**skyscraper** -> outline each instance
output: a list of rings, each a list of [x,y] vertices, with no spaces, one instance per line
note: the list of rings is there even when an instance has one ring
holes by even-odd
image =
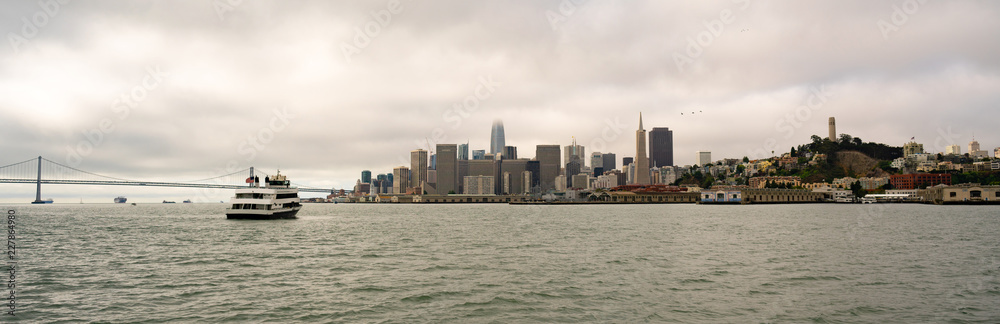
[[[437,154],[437,194],[458,193],[459,186],[458,183],[457,152],[457,144],[439,144],[436,146]]]
[[[475,160],[481,160],[485,159],[486,152],[484,151],[486,150],[473,150],[472,153],[472,159]]]
[[[559,174],[560,170],[560,145],[536,145],[536,158],[539,162],[539,182],[542,192],[548,191],[556,188],[556,178]]]
[[[565,146],[564,158],[563,163],[569,163],[572,156],[576,156],[580,161],[581,167],[583,166],[587,158],[584,146],[578,145],[577,144],[574,136],[572,140],[572,145]]]
[[[594,168],[603,168],[603,154],[600,152],[594,152],[590,154],[591,167]]]
[[[363,170],[361,174],[361,182],[364,183],[371,183],[371,174],[372,174],[370,170]]]
[[[649,170],[650,172],[649,162],[646,153],[646,132],[643,127],[642,122],[642,117],[640,112],[639,127],[636,133],[636,160],[635,165],[636,169],[635,184],[650,184],[650,177]]]
[[[711,152],[705,151],[700,151],[698,152],[697,153],[697,162],[699,166],[703,167],[707,164],[711,163],[712,159],[711,158]]]
[[[505,146],[505,135],[502,120],[498,119],[493,122],[491,134],[491,142],[490,153],[496,155],[494,154],[502,153],[502,151]]]
[[[623,167],[627,166],[633,163],[634,163],[634,158],[632,157],[623,157]]]
[[[394,167],[393,175],[394,173],[393,182],[393,193],[398,194],[403,194],[407,192],[407,189],[411,187],[409,183],[410,175],[410,169],[404,166],[400,166],[395,168]]]
[[[617,169],[616,161],[616,154],[612,153],[603,153],[602,155],[603,163],[603,167],[605,171],[613,170]]]
[[[654,127],[649,133],[649,145],[650,163],[652,167],[661,168],[667,166],[671,166],[674,164],[673,157],[673,148],[672,131],[665,127]]]
[[[428,152],[422,149],[411,151],[410,184],[411,187],[422,187],[427,180],[428,164]],[[422,195],[422,192],[417,193]]]
[[[516,160],[517,158],[517,151],[515,146],[505,146],[501,155],[501,159],[506,160]]]
[[[458,144],[458,147],[457,160],[469,160],[469,144],[467,143],[465,144]]]

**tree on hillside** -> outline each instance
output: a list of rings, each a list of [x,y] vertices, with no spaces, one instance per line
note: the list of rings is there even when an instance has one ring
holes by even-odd
[[[861,198],[862,198],[866,195],[866,191],[862,188],[862,186],[859,181],[855,181],[857,182],[852,183],[850,187],[850,189],[856,197]]]

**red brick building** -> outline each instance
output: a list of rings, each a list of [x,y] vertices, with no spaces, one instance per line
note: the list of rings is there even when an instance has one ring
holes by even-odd
[[[917,174],[895,175],[890,176],[890,183],[893,188],[901,190],[909,190],[918,189],[920,186],[925,185],[929,187],[934,186],[939,184],[952,185],[952,176],[949,174],[935,174],[919,173]]]

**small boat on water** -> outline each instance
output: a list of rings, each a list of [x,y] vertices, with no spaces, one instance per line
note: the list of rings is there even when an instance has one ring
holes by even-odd
[[[247,178],[248,188],[237,189],[235,195],[230,202],[231,206],[226,209],[227,219],[294,219],[296,214],[301,208],[301,201],[298,195],[298,189],[290,186],[290,181],[279,173],[272,177],[265,177],[264,181],[265,187],[261,187],[258,176]]]
[[[185,200],[184,199],[183,203],[191,203],[193,202],[189,199]]]
[[[32,204],[52,204],[53,202],[54,201],[50,198],[46,199],[33,201]]]
[[[116,197],[114,200],[115,203],[125,203],[127,202],[127,198],[123,196],[118,196],[120,197]]]

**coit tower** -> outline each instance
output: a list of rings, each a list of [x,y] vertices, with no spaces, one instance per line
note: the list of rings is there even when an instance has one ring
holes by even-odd
[[[836,129],[835,118],[830,116],[829,121],[829,138],[831,142],[833,142],[837,141],[836,133]]]

